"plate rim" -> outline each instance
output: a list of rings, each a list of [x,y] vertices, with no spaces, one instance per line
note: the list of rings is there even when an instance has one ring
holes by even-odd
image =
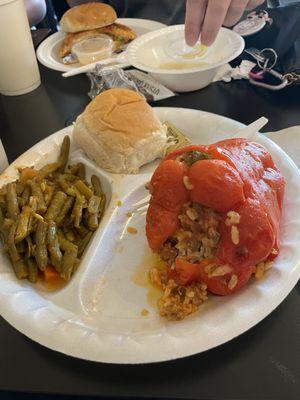
[[[234,338],[244,333],[255,326],[265,318],[273,311],[277,308],[288,295],[297,283],[298,282],[293,279],[289,284],[287,289],[280,292],[280,296],[275,298],[272,302],[268,303],[264,309],[259,311],[259,317],[249,324],[245,323],[246,327],[239,329],[238,333],[230,335],[217,343],[206,346],[205,350],[186,352],[184,351],[174,357],[170,356],[163,356],[154,360],[146,361],[107,361],[95,356],[95,358],[78,353],[66,350],[62,350],[59,346],[45,344],[45,338],[43,333],[39,339],[39,334],[41,334],[41,328],[29,333],[27,326],[20,329],[14,326],[18,324],[18,317],[12,318],[7,315],[7,310],[2,311],[1,302],[0,303],[1,314],[4,319],[17,330],[31,339],[44,346],[51,349],[73,357],[91,361],[114,364],[146,364],[173,360],[195,355],[219,346],[230,341]],[[221,115],[200,110],[186,108],[172,107],[154,107],[154,109],[165,111],[174,111],[178,112],[185,111],[204,114],[204,116],[217,117],[221,120],[226,120],[233,123],[237,126],[243,127],[245,125],[235,120]],[[41,143],[46,142],[51,138],[65,134],[73,127],[71,125],[56,132],[37,143],[15,160],[9,167],[14,167],[24,157],[38,147]],[[300,183],[300,172],[295,164],[289,156],[275,143],[270,139],[262,135],[260,136],[266,143],[271,142],[272,146],[275,145],[280,154],[285,154],[287,161],[296,174]],[[298,275],[298,280],[300,276],[300,258],[295,265],[294,268]],[[2,179],[2,174],[0,176],[0,182]],[[17,320],[17,322],[13,322],[10,320]],[[6,174],[7,169],[2,173]]]

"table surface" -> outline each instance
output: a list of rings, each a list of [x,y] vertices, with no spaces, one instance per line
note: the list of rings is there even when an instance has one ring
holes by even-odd
[[[204,353],[176,361],[140,366],[119,366],[88,362],[66,356],[43,347],[25,337],[0,318],[0,339],[1,347],[0,370],[0,391],[7,391],[56,394],[140,397],[155,398],[218,399],[257,399],[262,398],[283,399],[297,399],[300,391],[299,376],[300,325],[299,303],[300,283],[276,310],[254,328],[224,345]],[[9,160],[12,161],[31,146],[52,133],[70,124],[89,102],[87,95],[89,83],[85,76],[79,76],[68,79],[61,78],[60,73],[41,67],[42,86],[30,94],[16,97],[0,97],[0,132]],[[300,88],[291,88],[281,92],[268,92],[252,87],[245,81],[237,81],[230,84],[216,83],[201,91],[181,95],[158,102],[153,105],[191,108],[214,112],[247,124],[263,115],[270,119],[267,132],[300,124]]]

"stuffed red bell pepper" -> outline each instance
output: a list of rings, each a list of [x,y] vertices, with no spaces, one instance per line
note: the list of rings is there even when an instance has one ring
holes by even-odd
[[[171,285],[171,292],[176,294],[176,299],[164,296],[161,300],[160,309],[161,315],[165,315],[171,319],[180,319],[197,309],[196,304],[181,313],[176,311],[181,303],[187,301],[185,296],[180,296],[180,292],[194,290],[194,295],[190,294],[191,300],[199,290],[201,294],[199,304],[205,299],[205,289],[214,294],[227,295],[237,291],[248,282],[252,274],[259,270],[266,268],[279,252],[279,228],[282,210],[285,182],[280,172],[274,163],[270,154],[259,144],[242,139],[229,139],[210,145],[194,145],[183,148],[168,155],[156,169],[149,184],[151,198],[146,220],[146,232],[149,245],[166,263],[167,269],[163,276],[152,273],[152,279],[166,290]]]

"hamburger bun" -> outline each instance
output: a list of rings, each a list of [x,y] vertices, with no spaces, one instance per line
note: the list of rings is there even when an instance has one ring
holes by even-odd
[[[79,5],[69,9],[62,17],[60,24],[61,30],[67,33],[74,33],[104,27],[113,24],[117,18],[115,10],[109,5],[101,3],[96,2],[92,2]]]
[[[142,96],[131,90],[118,88],[114,88],[106,91],[94,98],[81,115],[79,115],[75,123],[73,132],[74,138],[77,143],[92,160],[100,167],[110,172],[130,174],[138,172],[140,167],[164,155],[167,145],[167,138],[166,129],[156,116],[153,110]]]

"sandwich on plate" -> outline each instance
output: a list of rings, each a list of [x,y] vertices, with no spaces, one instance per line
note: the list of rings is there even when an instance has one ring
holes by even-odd
[[[61,31],[65,32],[66,35],[59,50],[59,56],[64,59],[65,63],[77,62],[70,57],[66,57],[72,53],[72,49],[74,45],[86,39],[89,39],[105,35],[109,36],[114,41],[114,52],[122,46],[132,41],[136,36],[135,32],[130,28],[124,25],[115,22],[117,18],[115,10],[110,6],[106,4],[92,2],[79,5],[68,10],[62,17],[60,24]]]

